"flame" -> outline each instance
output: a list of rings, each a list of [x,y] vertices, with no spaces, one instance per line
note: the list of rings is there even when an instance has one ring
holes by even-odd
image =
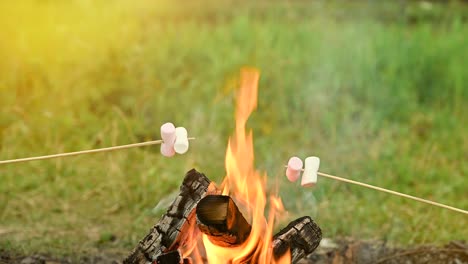
[[[273,256],[272,247],[273,230],[276,217],[285,210],[280,197],[270,196],[268,219],[264,216],[267,203],[266,186],[267,176],[255,170],[254,165],[253,135],[251,130],[246,131],[246,124],[250,114],[257,108],[257,90],[259,78],[258,70],[251,68],[246,68],[241,71],[241,80],[236,109],[236,122],[235,133],[229,140],[225,158],[226,176],[222,185],[222,194],[230,196],[241,210],[244,216],[251,225],[251,232],[247,240],[241,245],[234,247],[221,247],[212,243],[205,234],[201,235],[196,229],[187,239],[185,245],[181,250],[185,258],[190,256],[195,263],[203,263],[218,264],[256,263],[261,264],[290,264],[292,259],[289,251],[276,261]],[[206,256],[205,260],[202,256]]]
[[[290,255],[286,254],[278,260],[274,260],[271,245],[275,216],[284,209],[280,199],[276,197],[271,197],[268,221],[264,215],[267,203],[266,188],[266,175],[255,170],[254,163],[253,135],[251,130],[246,131],[246,124],[250,114],[257,108],[257,90],[259,78],[259,72],[255,69],[250,68],[241,70],[241,82],[236,109],[236,126],[234,135],[229,140],[225,157],[226,177],[223,184],[223,194],[228,195],[235,199],[238,206],[244,209],[243,214],[251,224],[252,228],[249,238],[241,245],[233,248],[225,248],[212,244],[207,237],[203,235],[203,242],[209,264],[242,263],[249,259],[256,263],[265,264],[263,263],[290,264]]]

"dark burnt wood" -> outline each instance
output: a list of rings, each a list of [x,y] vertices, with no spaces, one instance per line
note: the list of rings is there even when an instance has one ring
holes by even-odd
[[[251,229],[250,225],[243,216],[234,202],[229,196],[219,195],[208,195],[199,201],[196,209],[197,223],[200,230],[207,235],[211,242],[219,246],[228,247],[239,245],[243,243],[249,236]]]
[[[291,263],[297,263],[301,259],[313,252],[318,246],[322,237],[321,229],[308,215],[295,220],[289,224],[273,237],[273,254],[275,259],[278,259],[285,254],[289,249],[291,253]]]
[[[123,262],[125,264],[144,264],[155,261],[158,256],[165,252],[175,250],[184,245],[186,241],[196,227],[195,210],[197,204],[206,194],[217,194],[218,192],[216,188],[204,174],[198,172],[192,168],[186,175],[180,188],[180,193],[169,207],[167,211],[157,223],[150,229],[149,233],[145,236],[131,253]]]
[[[175,251],[171,251],[158,256],[156,259],[156,264],[184,264],[184,261],[182,256],[179,250],[173,250]]]

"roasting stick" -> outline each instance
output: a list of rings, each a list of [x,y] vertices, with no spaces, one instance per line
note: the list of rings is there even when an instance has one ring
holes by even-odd
[[[402,193],[387,189],[360,182],[347,179],[328,174],[319,172],[317,172],[318,175],[332,179],[340,181],[357,185],[372,189],[379,191],[388,193],[394,195],[410,199],[431,205],[440,207],[458,212],[468,215],[468,211],[447,205],[435,202],[421,198]]]
[[[63,153],[49,155],[32,157],[15,159],[0,161],[0,165],[5,164],[17,163],[22,162],[50,159],[57,158],[73,156],[96,153],[113,151],[138,147],[148,146],[152,145],[161,144],[165,141],[161,140],[155,140],[153,141],[149,141],[143,142],[124,145],[110,147],[94,149],[80,151]],[[194,140],[194,137],[191,137],[187,140]]]
[[[348,179],[316,171],[315,173],[318,175],[335,180],[352,184],[357,185],[382,192],[383,192],[413,200],[424,203],[443,208],[447,209],[468,215],[468,211],[458,208],[440,203],[435,202],[425,199],[406,194],[387,189],[380,187]],[[305,169],[300,168],[295,170],[304,172]],[[303,185],[304,186],[313,186],[311,185]],[[288,168],[287,164],[285,167]],[[318,170],[318,165],[317,168]]]
[[[186,153],[189,147],[189,140],[194,140],[194,137],[188,137],[188,131],[183,127],[175,127],[173,123],[167,122],[161,126],[160,131],[162,140],[156,140],[130,144],[111,147],[102,148],[87,150],[72,152],[56,154],[41,156],[8,160],[0,161],[0,164],[7,164],[31,161],[49,159],[95,153],[112,151],[160,144],[161,146],[161,154],[166,157],[172,157],[175,153],[182,154]]]

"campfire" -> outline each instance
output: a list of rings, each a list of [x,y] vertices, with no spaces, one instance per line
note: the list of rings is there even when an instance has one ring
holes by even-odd
[[[321,230],[310,217],[305,216],[293,221],[279,232],[273,236],[274,223],[278,215],[285,212],[280,198],[273,195],[268,197],[266,193],[267,176],[255,170],[254,164],[253,136],[251,131],[246,131],[246,122],[257,104],[257,90],[259,74],[255,69],[244,69],[241,74],[241,81],[236,110],[236,126],[234,135],[229,139],[225,158],[226,176],[222,184],[218,186],[203,174],[193,169],[187,173],[181,185],[179,194],[162,217],[126,259],[123,263],[205,263],[212,264],[235,263],[269,263],[282,264],[295,263],[315,250],[321,239]],[[268,204],[268,216],[264,216]]]

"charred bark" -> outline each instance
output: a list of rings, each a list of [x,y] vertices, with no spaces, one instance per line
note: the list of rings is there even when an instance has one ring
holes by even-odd
[[[183,258],[183,257],[182,253],[178,250],[173,250],[175,251],[171,251],[158,256],[156,259],[156,263],[154,264],[192,264],[192,262],[191,258]]]
[[[251,229],[250,225],[243,216],[234,202],[229,196],[217,195],[209,195],[201,199],[196,208],[197,224],[199,229],[208,236],[211,242],[219,246],[228,247],[239,245],[243,243],[249,236]]]
[[[167,211],[145,237],[139,243],[129,256],[122,262],[125,264],[141,264],[154,261],[162,253],[177,249],[184,244],[190,235],[196,223],[195,216],[195,209],[199,201],[207,194],[217,194],[217,189],[205,175],[192,168],[186,175],[180,188],[180,192]]]
[[[321,229],[310,217],[304,216],[292,222],[273,237],[273,254],[275,259],[278,259],[290,250],[291,256],[291,263],[297,263],[301,259],[313,252],[318,246],[322,237]]]
[[[183,258],[179,250],[175,250],[167,253],[164,253],[156,258],[156,263],[159,264],[182,264],[184,263]]]

